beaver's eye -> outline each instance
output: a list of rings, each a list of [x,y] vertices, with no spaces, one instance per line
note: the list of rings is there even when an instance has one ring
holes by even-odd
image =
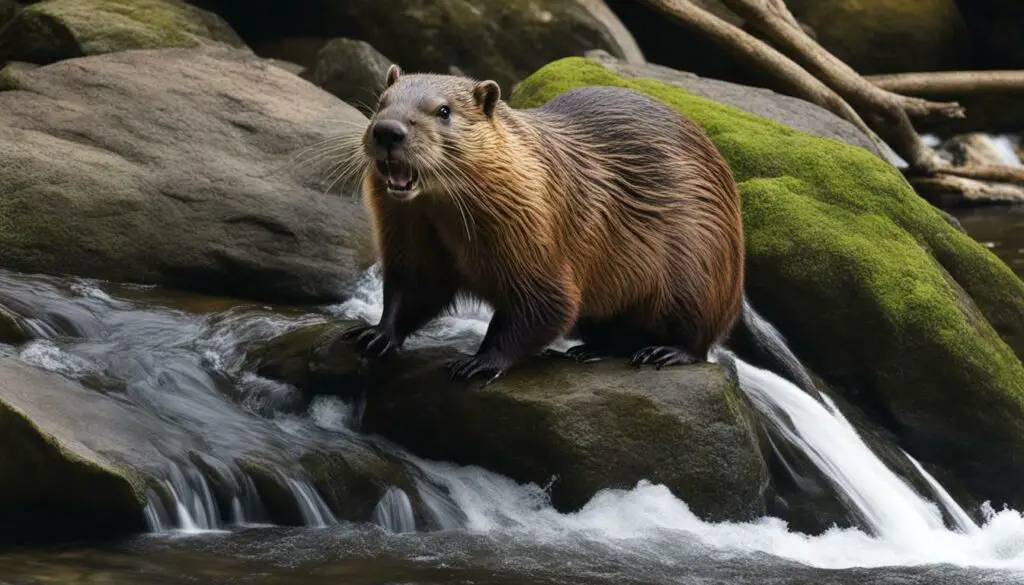
[[[451,114],[450,109],[447,105],[441,105],[437,110],[437,116],[442,120],[448,120]]]

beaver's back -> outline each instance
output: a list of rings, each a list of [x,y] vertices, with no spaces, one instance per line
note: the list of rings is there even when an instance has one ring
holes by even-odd
[[[565,252],[579,272],[585,313],[602,316],[619,313],[624,307],[642,305],[637,313],[657,316],[660,307],[691,306],[712,337],[732,324],[740,308],[742,296],[743,244],[739,197],[729,166],[702,129],[670,106],[636,91],[611,87],[588,87],[567,91],[526,115],[536,120],[541,150],[552,160],[550,184],[553,198],[564,205],[561,216]]]

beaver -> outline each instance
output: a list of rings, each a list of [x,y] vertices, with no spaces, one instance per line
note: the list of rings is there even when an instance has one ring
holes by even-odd
[[[390,66],[375,114],[359,139],[363,197],[373,224],[383,276],[383,313],[377,325],[359,325],[344,332],[365,359],[377,359],[401,347],[407,337],[450,308],[462,296],[483,300],[494,312],[477,353],[450,362],[449,375],[460,382],[483,375],[485,387],[526,356],[537,353],[570,332],[583,343],[558,354],[579,362],[628,357],[633,365],[661,367],[707,361],[710,348],[729,334],[744,304],[744,245],[739,193],[729,165],[699,125],[663,102],[626,88],[594,86],[568,90],[536,109],[514,109],[502,100],[498,83],[430,73],[404,73],[398,65]]]

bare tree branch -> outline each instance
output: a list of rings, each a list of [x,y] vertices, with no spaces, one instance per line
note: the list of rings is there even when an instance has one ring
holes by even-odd
[[[909,95],[934,94],[964,94],[999,91],[1018,91],[1024,93],[1024,71],[1014,70],[996,70],[992,71],[967,71],[920,73],[910,73],[868,76],[864,78],[877,86],[888,91]]]
[[[730,23],[686,0],[644,0],[648,5],[694,31],[707,35],[732,53],[774,73],[789,92],[826,109],[855,125],[885,151],[885,144],[850,105],[843,98],[796,63],[769,45]]]
[[[725,5],[789,55],[783,53],[740,28],[718,17],[689,0],[643,0],[650,6],[689,28],[709,37],[737,56],[773,74],[788,92],[825,108],[856,125],[877,143],[885,143],[909,164],[907,175],[917,186],[934,191],[961,188],[974,195],[995,198],[1015,197],[1024,184],[1024,171],[1007,167],[977,165],[954,167],[924,143],[910,118],[963,119],[965,111],[957,102],[936,102],[891,91],[885,86],[905,88],[923,83],[918,74],[882,79],[877,83],[864,77],[821,46],[802,28],[783,0],[721,0]],[[932,87],[941,82],[952,87],[964,87],[975,81],[991,86],[1024,86],[1024,72],[985,72],[980,75],[967,73],[951,73],[941,77],[932,76]],[[1001,185],[985,185],[984,180]]]

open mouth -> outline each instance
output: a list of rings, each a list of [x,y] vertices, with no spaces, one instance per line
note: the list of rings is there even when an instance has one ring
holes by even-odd
[[[377,163],[379,172],[386,178],[387,187],[392,193],[401,194],[411,194],[416,185],[418,176],[414,169],[407,164],[393,159],[388,159]]]

